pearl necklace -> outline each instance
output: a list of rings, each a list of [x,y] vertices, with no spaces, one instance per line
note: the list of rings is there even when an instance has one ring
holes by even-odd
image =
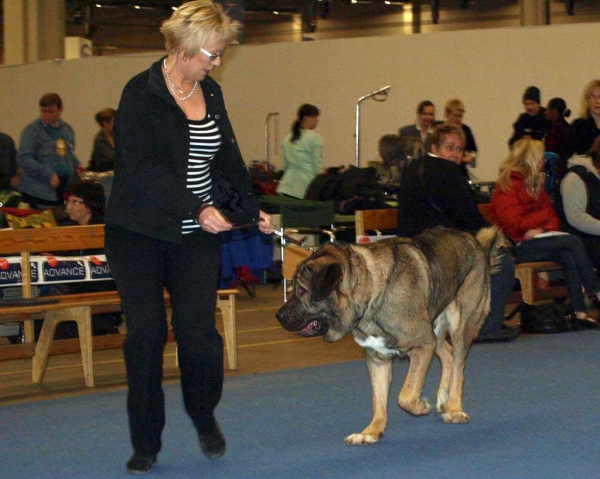
[[[176,86],[171,78],[166,65],[166,57],[163,61],[163,68],[167,82],[168,86],[172,93],[175,98],[180,101],[185,101],[189,99],[193,94],[198,84],[198,81],[195,81],[193,86],[191,90],[187,94],[182,90]],[[178,96],[178,93],[184,95],[183,97]]]

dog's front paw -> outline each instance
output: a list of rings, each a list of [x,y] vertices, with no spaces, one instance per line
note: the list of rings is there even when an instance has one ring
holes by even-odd
[[[380,435],[377,437],[373,436],[375,435],[359,433],[354,433],[345,438],[344,441],[345,445],[356,446],[366,445],[373,444],[379,441]]]
[[[442,415],[444,422],[449,423],[455,424],[466,423],[470,421],[470,416],[466,413],[462,411],[450,411],[448,412],[444,412]]]

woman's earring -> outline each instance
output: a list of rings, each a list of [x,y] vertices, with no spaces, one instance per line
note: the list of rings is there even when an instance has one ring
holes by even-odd
[[[185,55],[184,54],[182,58],[185,62],[187,59]]]

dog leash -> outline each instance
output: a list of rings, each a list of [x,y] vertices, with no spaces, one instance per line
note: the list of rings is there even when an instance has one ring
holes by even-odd
[[[310,246],[305,245],[304,242],[297,240],[296,239],[289,236],[280,231],[274,229],[273,234],[274,234],[280,237],[287,242],[299,246],[312,253],[313,253],[317,250],[316,249]]]
[[[300,241],[285,234],[281,231],[275,230],[272,233],[282,238],[285,242],[293,244],[303,248],[308,251],[312,253],[316,251],[316,249],[312,247],[305,245],[303,241]],[[237,230],[246,229],[258,224],[258,222],[262,221],[262,217],[256,221],[250,222],[245,224],[234,226],[230,230]]]

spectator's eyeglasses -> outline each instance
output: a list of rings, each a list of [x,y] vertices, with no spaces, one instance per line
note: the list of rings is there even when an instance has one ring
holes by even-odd
[[[64,204],[66,205],[71,204],[77,205],[80,204],[84,204],[84,201],[78,200],[70,199],[68,200],[64,200]]]
[[[225,50],[214,53],[212,53],[206,50],[201,48],[200,50],[203,54],[209,58],[211,62],[223,56],[225,52]]]

